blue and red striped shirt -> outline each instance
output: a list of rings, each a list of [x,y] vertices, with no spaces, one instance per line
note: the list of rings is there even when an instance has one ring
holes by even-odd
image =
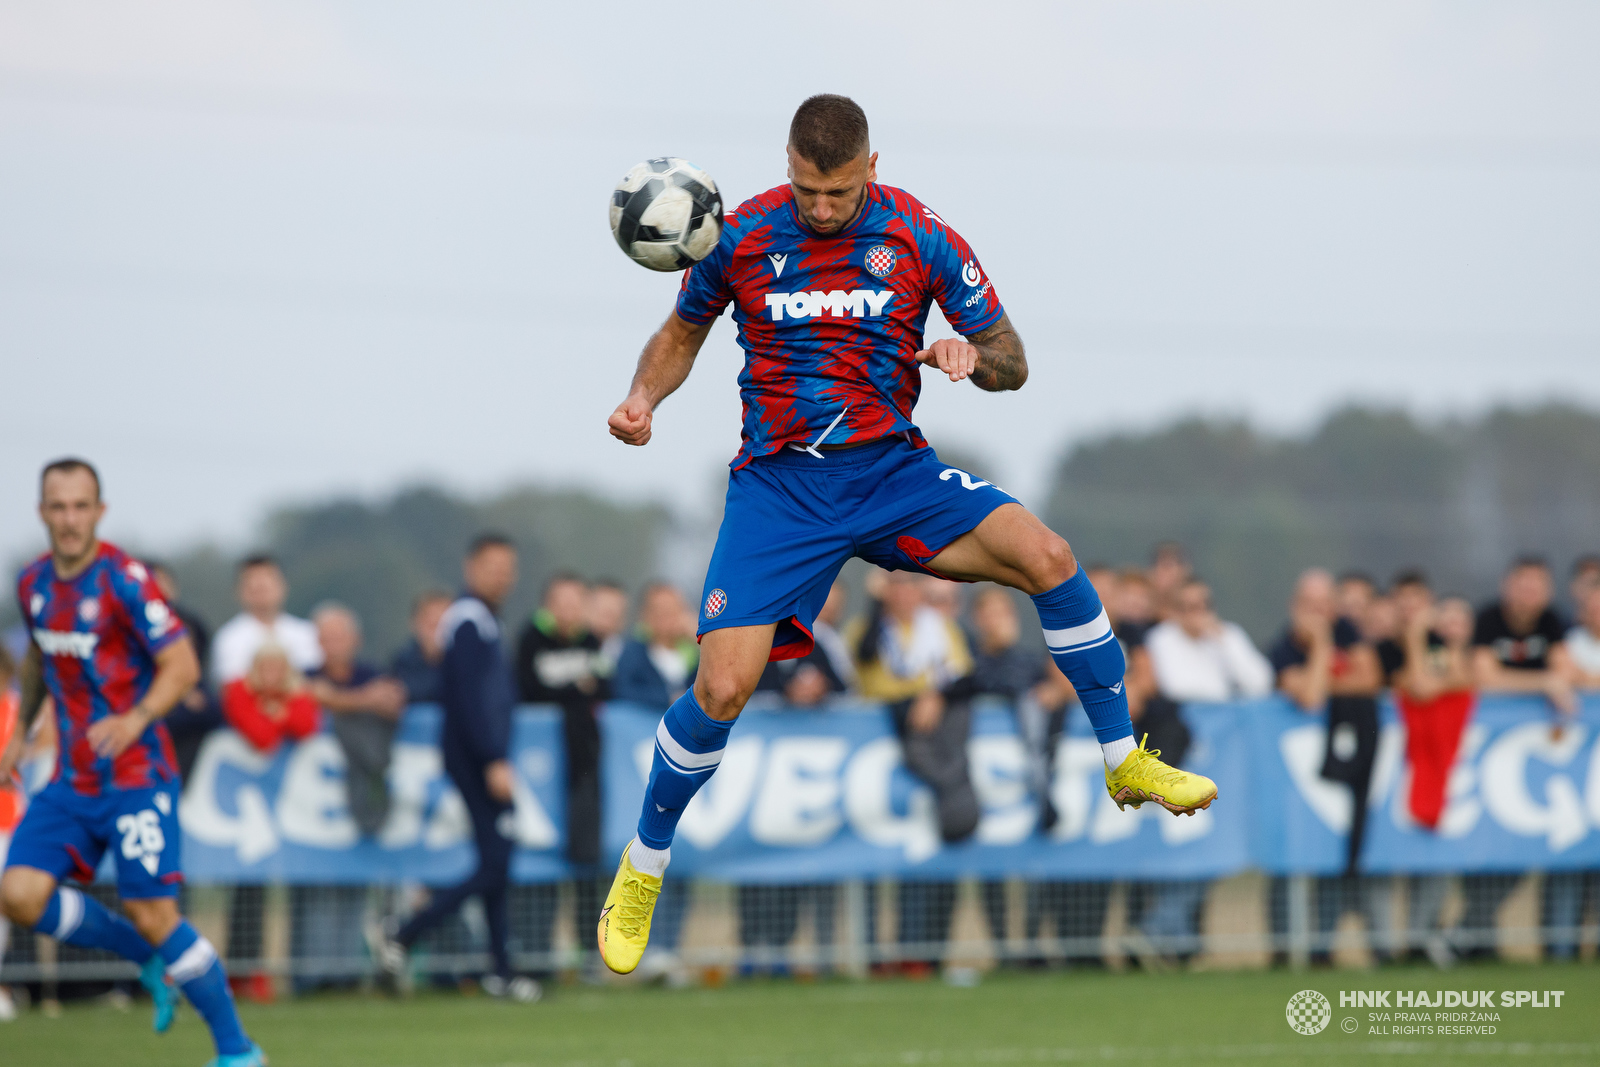
[[[871,183],[858,216],[839,234],[816,236],[799,218],[790,185],[781,186],[749,199],[727,218],[717,249],[685,273],[675,313],[697,326],[712,321],[731,304],[746,362],[739,379],[743,404],[743,444],[732,466],[738,467],[791,443],[836,445],[865,442],[904,431],[919,447],[926,444],[910,417],[922,384],[915,355],[922,347],[927,312],[935,299],[952,327],[967,337],[996,323],[1004,312],[996,292],[967,243],[935,214],[903,190]]]
[[[139,789],[172,782],[177,778],[177,765],[168,730],[157,720],[116,759],[97,757],[87,738],[89,727],[104,717],[126,713],[141,700],[156,675],[155,654],[184,637],[186,630],[162,597],[146,568],[114,545],[101,541],[95,558],[85,570],[68,581],[58,577],[51,554],[40,557],[21,573],[17,587],[18,602],[33,642],[42,652],[44,682],[55,703],[59,741],[57,765],[51,782],[65,781],[79,795],[98,795],[109,789]]]

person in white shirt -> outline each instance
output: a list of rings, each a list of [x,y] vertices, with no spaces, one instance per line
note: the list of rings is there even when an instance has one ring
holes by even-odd
[[[1160,694],[1176,702],[1222,702],[1263,697],[1272,691],[1274,677],[1271,665],[1239,625],[1221,620],[1213,609],[1210,589],[1202,580],[1186,579],[1176,594],[1172,616],[1152,628],[1145,640]]]
[[[1169,600],[1169,615],[1146,634],[1145,643],[1159,695],[1174,703],[1216,703],[1267,696],[1273,688],[1274,674],[1270,663],[1238,625],[1221,620],[1214,611],[1209,586],[1195,577],[1184,578]],[[1186,962],[1199,949],[1199,919],[1207,884],[1204,880],[1176,880],[1142,886],[1149,904],[1138,929],[1151,943],[1146,950],[1149,955]]]
[[[1578,624],[1568,631],[1564,642],[1570,660],[1576,687],[1582,689],[1600,689],[1600,586],[1584,590],[1582,600],[1576,605],[1579,613]]]
[[[270,640],[284,648],[294,668],[305,674],[322,666],[323,655],[315,626],[307,620],[285,614],[283,608],[287,595],[287,585],[277,561],[268,555],[254,555],[244,560],[239,567],[236,590],[242,611],[218,630],[211,645],[211,661],[213,680],[217,688],[247,673],[258,649]]]

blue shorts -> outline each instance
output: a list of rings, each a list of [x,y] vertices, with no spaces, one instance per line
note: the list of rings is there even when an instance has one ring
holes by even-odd
[[[176,896],[181,882],[181,834],[177,814],[178,783],[133,790],[111,790],[96,796],[81,796],[60,780],[33,797],[12,839],[6,867],[29,867],[45,871],[61,881],[69,877],[84,883],[92,881],[105,850],[111,846],[116,863],[118,895],[126,900]]]
[[[1001,489],[941,462],[931,447],[915,448],[900,436],[862,446],[813,454],[790,449],[756,459],[731,474],[723,519],[701,602],[698,631],[778,622],[771,660],[801,657],[812,651],[812,626],[843,564],[854,555],[886,569],[930,571],[925,564],[956,539],[978,526],[996,507],[1017,501]]]

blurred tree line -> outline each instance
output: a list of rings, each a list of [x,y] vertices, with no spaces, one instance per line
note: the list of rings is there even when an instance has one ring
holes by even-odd
[[[1384,583],[1400,568],[1421,566],[1440,590],[1487,598],[1509,560],[1520,553],[1542,553],[1557,568],[1558,596],[1564,587],[1564,570],[1578,553],[1600,551],[1600,415],[1553,403],[1536,409],[1498,409],[1479,419],[1427,425],[1400,411],[1352,407],[1334,412],[1308,436],[1278,437],[1257,432],[1243,422],[1191,419],[1143,434],[1120,434],[1077,445],[1063,458],[1052,483],[1045,519],[1068,538],[1084,562],[1144,563],[1156,543],[1175,539],[1187,548],[1197,572],[1211,583],[1219,610],[1264,642],[1281,627],[1292,582],[1299,571],[1311,565],[1365,571]]]
[[[305,616],[322,600],[338,600],[353,609],[363,621],[368,655],[382,660],[406,641],[411,600],[426,589],[458,590],[463,549],[478,532],[493,530],[510,536],[519,547],[522,577],[503,614],[513,634],[536,603],[546,577],[559,570],[574,570],[589,578],[611,578],[632,590],[655,576],[658,544],[670,521],[666,510],[654,505],[621,505],[584,492],[523,488],[475,502],[434,487],[412,487],[377,502],[344,499],[279,508],[270,514],[254,547],[280,559],[290,586],[288,611]],[[215,627],[238,611],[233,589],[238,558],[206,546],[164,558],[182,584],[182,598]]]

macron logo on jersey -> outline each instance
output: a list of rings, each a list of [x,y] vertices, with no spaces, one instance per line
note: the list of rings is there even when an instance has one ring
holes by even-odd
[[[878,291],[857,289],[847,293],[838,289],[827,293],[819,291],[791,293],[769,293],[765,295],[765,306],[771,310],[773,322],[783,321],[785,313],[792,319],[821,316],[826,312],[836,317],[874,317],[882,315],[887,304],[895,295],[895,291]]]
[[[99,635],[91,632],[55,631],[36,627],[32,632],[33,640],[45,655],[70,657],[87,660],[93,657]]]

